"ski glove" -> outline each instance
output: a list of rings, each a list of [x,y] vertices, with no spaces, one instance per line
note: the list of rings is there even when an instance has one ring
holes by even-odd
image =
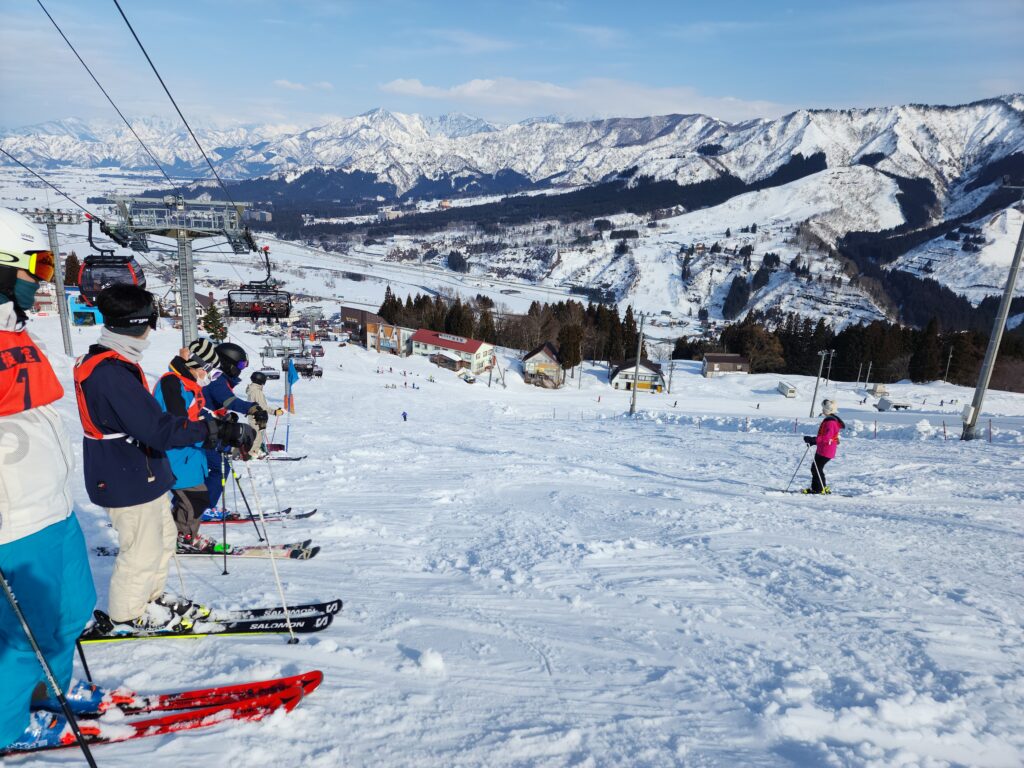
[[[224,419],[206,419],[210,433],[206,446],[213,448],[222,446],[239,448],[244,451],[249,451],[256,437],[256,431],[249,425]]]
[[[804,442],[808,445],[816,445],[816,438],[812,436],[803,436]]]
[[[262,429],[266,427],[268,422],[268,415],[266,411],[258,405],[255,405],[249,410],[247,415],[252,416],[258,428]]]

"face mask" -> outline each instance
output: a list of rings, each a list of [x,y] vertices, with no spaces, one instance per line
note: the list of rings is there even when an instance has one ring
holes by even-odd
[[[15,280],[14,293],[15,303],[20,307],[25,310],[31,309],[34,305],[34,301],[39,285],[36,281],[30,280],[19,279]]]
[[[205,371],[199,370],[201,371],[197,371],[195,375],[196,381],[200,387],[206,387],[210,382],[210,378]]]

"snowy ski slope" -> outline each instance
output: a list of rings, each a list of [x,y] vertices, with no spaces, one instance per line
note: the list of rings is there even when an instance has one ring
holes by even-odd
[[[781,494],[804,448],[798,436],[815,428],[807,413],[814,380],[789,376],[800,396],[791,401],[774,392],[777,375],[703,380],[692,364],[676,367],[672,395],[641,395],[639,418],[627,419],[628,393],[612,391],[594,368],[559,392],[526,387],[505,354],[506,386],[468,385],[421,359],[403,360],[328,344],[323,379],[296,385],[298,413],[276,430],[305,461],[239,468],[262,506],[320,507],[315,518],[272,528],[274,540],[313,537],[325,548],[315,560],[280,564],[289,601],[342,596],[346,606],[329,631],[289,647],[282,639],[175,641],[116,644],[88,650],[92,670],[100,682],[161,691],[323,668],[325,684],[294,713],[267,721],[96,749],[104,768],[210,763],[255,766],[873,766],[1019,766],[1024,750],[1024,396],[991,392],[983,421],[994,419],[994,443],[942,440],[942,419],[955,431],[957,405],[970,391],[941,384],[891,386],[894,395],[914,403],[910,413],[876,415],[852,384],[829,386],[849,427],[828,475],[838,495],[819,499]],[[181,563],[187,592],[221,609],[277,600],[267,562],[231,563],[227,577],[216,560]],[[90,545],[114,543],[104,512],[90,505],[78,477],[73,491]],[[181,341],[177,331],[160,329],[145,356],[144,368],[154,381]],[[33,320],[69,392],[72,384],[55,317]],[[78,765],[81,756],[69,751],[7,762],[12,766]],[[112,561],[92,561],[102,607]],[[73,435],[80,435],[72,397],[58,403]],[[254,540],[253,531],[237,525],[228,534],[238,543]],[[233,339],[256,351],[260,337],[235,332]],[[73,332],[77,354],[97,334]],[[269,383],[269,400],[281,401],[282,383]]]

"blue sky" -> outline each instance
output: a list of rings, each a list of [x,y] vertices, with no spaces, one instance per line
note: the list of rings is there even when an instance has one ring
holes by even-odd
[[[459,2],[281,0],[122,0],[122,5],[187,115],[209,122],[283,122],[306,127],[333,116],[353,115],[376,107],[428,114],[460,111],[501,122],[551,114],[579,117],[701,112],[729,120],[776,115],[801,107],[858,107],[911,102],[952,104],[1024,89],[1024,0],[929,0],[782,2],[677,0],[673,2],[530,0]],[[4,5],[5,23],[0,31],[0,123],[14,127],[68,116],[117,118],[33,0],[13,0]],[[132,115],[170,115],[169,106],[113,5],[105,0],[42,0],[125,112]]]

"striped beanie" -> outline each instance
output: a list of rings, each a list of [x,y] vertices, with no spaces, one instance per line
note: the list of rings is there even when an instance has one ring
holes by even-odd
[[[193,368],[198,368],[205,364],[211,366],[215,366],[219,363],[215,345],[207,339],[200,338],[190,343],[188,348],[191,354],[190,360],[186,361],[187,366]]]

